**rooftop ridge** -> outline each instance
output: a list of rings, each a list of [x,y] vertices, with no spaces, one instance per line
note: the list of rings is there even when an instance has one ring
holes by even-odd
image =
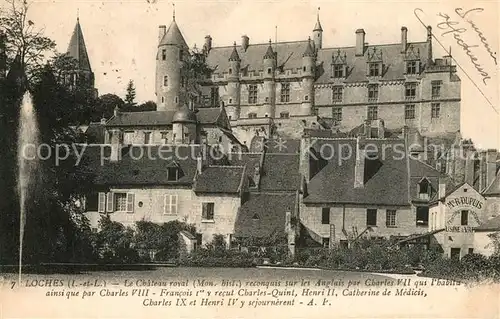
[[[368,42],[367,47],[376,47],[395,46],[399,46],[402,44],[400,43],[391,43],[373,44],[369,44]],[[324,47],[318,50],[319,52],[328,50],[339,49],[353,49],[356,47],[354,46],[341,46],[339,47]],[[418,41],[416,42],[408,42],[408,45],[415,44],[425,44],[428,42],[424,41]]]
[[[283,41],[273,42],[273,46],[275,44],[279,45],[281,44],[300,43],[306,43],[308,42],[307,38],[306,40],[299,40]],[[212,47],[212,50],[217,49],[223,49],[232,48],[234,47],[234,43],[233,45],[221,46]],[[269,42],[264,42],[266,43],[258,43],[250,44],[249,47],[256,46],[264,46],[264,45],[268,46],[269,44]]]

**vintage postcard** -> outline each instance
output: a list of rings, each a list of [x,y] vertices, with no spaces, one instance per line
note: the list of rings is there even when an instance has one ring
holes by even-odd
[[[500,123],[498,59],[500,2],[496,1],[269,1],[63,0],[0,0],[0,319],[37,318],[500,318]]]

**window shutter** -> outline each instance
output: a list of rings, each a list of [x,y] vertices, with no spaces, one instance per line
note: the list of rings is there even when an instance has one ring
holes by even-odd
[[[419,61],[417,61],[416,64],[416,74],[420,74],[420,66],[421,62]]]
[[[170,203],[171,205],[171,213],[175,215],[177,215],[178,202],[178,198],[177,194],[173,194],[175,195],[171,195]]]
[[[167,207],[168,203],[167,201],[169,197],[169,195],[165,194],[163,197],[163,206],[162,208],[163,214],[167,214]]]
[[[204,203],[206,202],[202,203],[202,219],[207,219],[207,211],[208,203]]]
[[[129,213],[133,213],[134,211],[134,194],[132,193],[127,193],[127,212]]]
[[[107,200],[106,211],[109,212],[114,212],[114,196],[113,192],[108,192],[107,195]]]
[[[98,211],[99,213],[103,213],[105,212],[106,198],[105,193],[101,192],[99,192],[98,195]]]

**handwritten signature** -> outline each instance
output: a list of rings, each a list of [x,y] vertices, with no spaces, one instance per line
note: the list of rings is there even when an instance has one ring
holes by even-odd
[[[454,21],[448,14],[440,13],[437,15],[445,20],[437,24],[437,28],[447,31],[442,32],[441,36],[452,35],[459,46],[461,46],[478,72],[482,76],[482,80],[485,85],[487,80],[491,79],[489,73],[485,71],[483,66],[480,63],[478,58],[471,49],[479,47],[479,45],[470,45],[463,40],[461,34],[465,33],[469,30],[462,26],[459,21]],[[472,20],[468,18],[468,15],[473,12],[481,12],[485,10],[482,8],[474,8],[466,11],[462,8],[456,8],[455,13],[462,19],[470,25],[473,29],[495,64],[497,64],[496,52],[493,52],[486,38],[480,29]]]

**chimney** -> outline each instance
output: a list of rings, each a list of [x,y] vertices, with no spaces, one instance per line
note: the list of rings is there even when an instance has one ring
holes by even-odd
[[[488,149],[486,152],[486,179],[485,188],[486,188],[492,183],[496,176],[496,163],[498,152],[497,150],[493,149]]]
[[[401,29],[401,53],[405,53],[407,48],[407,29],[404,25]]]
[[[469,185],[474,186],[474,177],[475,151],[471,150],[465,150],[465,172],[464,181],[469,184]]]
[[[385,124],[383,120],[381,119],[378,120],[377,133],[377,137],[380,138],[384,138],[385,136]]]
[[[439,182],[438,194],[438,198],[444,198],[446,194],[446,185],[445,181],[440,179]]]
[[[105,125],[107,120],[105,120],[107,119],[103,117],[102,119],[101,117],[100,124]]]
[[[206,35],[208,36],[205,36],[205,40],[204,49],[206,53],[209,53],[212,47],[212,37],[210,35]]]
[[[365,120],[364,125],[364,130],[363,134],[365,138],[371,138],[371,121],[369,120]]]
[[[164,25],[160,25],[159,28],[159,32],[158,43],[160,43],[164,36],[166,32],[166,26]]]
[[[115,162],[120,160],[121,156],[121,144],[122,140],[121,135],[121,131],[117,129],[110,131],[111,137],[110,136],[111,147],[111,151],[109,159],[111,162]]]
[[[363,29],[360,29],[356,30],[356,42],[355,55],[358,56],[362,56],[364,55],[365,41],[365,32]]]
[[[114,111],[114,115],[115,117],[119,116],[120,112],[118,105],[116,105]]]
[[[354,188],[362,188],[364,187],[364,183],[365,159],[365,152],[363,143],[361,138],[358,135],[356,143],[356,158],[354,175]]]
[[[429,26],[427,26],[427,61],[428,65],[431,65],[433,60],[432,47],[432,28],[429,24]]]
[[[242,38],[241,43],[242,49],[246,52],[247,49],[249,45],[249,37],[247,35],[243,35]]]
[[[310,179],[310,156],[311,138],[307,131],[306,133],[304,130],[304,134],[300,142],[300,172],[302,176],[304,176],[306,183],[308,183]]]

